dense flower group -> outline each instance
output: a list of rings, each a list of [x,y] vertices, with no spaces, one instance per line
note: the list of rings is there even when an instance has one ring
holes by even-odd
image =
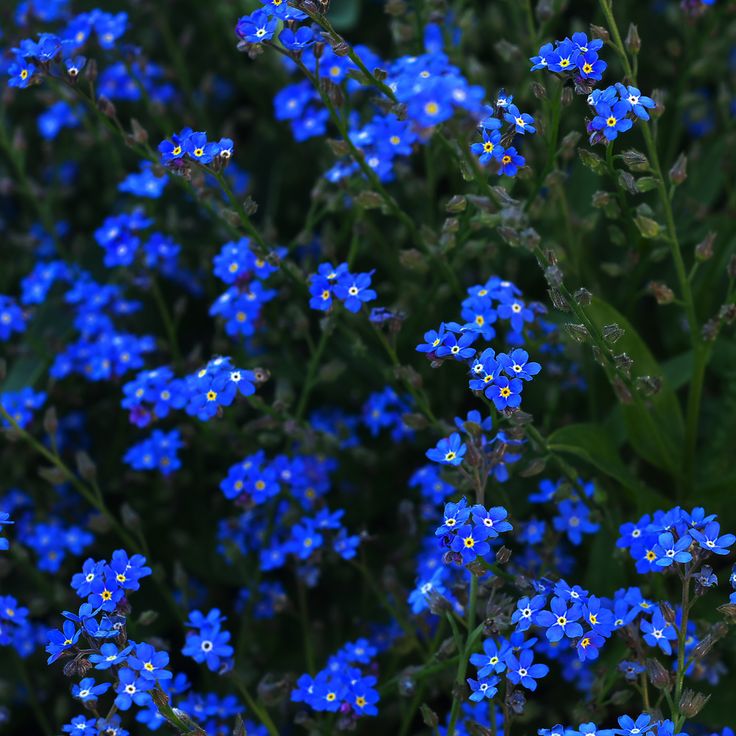
[[[228,58],[189,78],[185,67],[200,47],[156,18],[172,68],[147,57],[126,12],[71,12],[67,0],[20,2],[3,36],[11,39],[0,67],[8,76],[0,139],[9,167],[0,194],[9,250],[0,305],[0,419],[10,461],[0,502],[1,647],[13,648],[19,667],[8,689],[24,720],[26,699],[42,730],[85,736],[122,736],[164,728],[205,736],[286,734],[288,718],[316,734],[362,729],[409,734],[421,712],[426,726],[448,736],[495,734],[567,716],[581,720],[615,713],[618,725],[600,729],[595,721],[539,729],[539,736],[677,736],[709,699],[686,686],[727,686],[727,667],[714,649],[736,619],[733,519],[688,504],[652,511],[669,496],[665,475],[676,481],[678,503],[695,503],[694,456],[668,468],[670,456],[698,449],[698,387],[694,387],[683,420],[675,389],[663,385],[688,362],[702,379],[711,356],[709,335],[689,289],[711,244],[699,245],[689,273],[682,262],[672,203],[686,172],[656,162],[657,146],[675,149],[681,132],[651,127],[664,107],[636,87],[641,41],[634,23],[622,42],[608,0],[601,2],[607,24],[541,46],[530,71],[549,71],[527,97],[527,68],[511,69],[517,98],[501,89],[489,103],[474,52],[465,56],[466,10],[387,2],[397,54],[350,44],[330,22],[327,0],[269,0],[232,23],[244,69],[269,52],[251,92],[267,111],[264,124],[239,108],[226,123],[218,119],[232,95]],[[583,235],[595,233],[599,209],[611,220],[607,233],[629,255],[603,269],[633,299],[638,273],[672,250],[679,288],[653,282],[649,289],[686,310],[690,328],[665,337],[660,347],[691,337],[694,345],[662,370],[635,331],[597,294],[568,284],[588,279]],[[285,171],[267,145],[286,149],[283,122],[297,143],[326,138],[306,215],[289,234],[302,171]],[[579,157],[611,178],[615,191],[591,192],[572,161],[578,134],[560,123],[573,91],[588,100],[587,145],[605,144],[606,162],[583,147]],[[66,725],[46,724],[64,711],[61,697],[46,711],[48,684],[27,677],[27,664],[43,650],[71,682]],[[534,48],[552,28],[558,2],[518,5]],[[185,123],[231,135],[270,171],[250,192],[250,174],[237,167],[235,142],[188,126],[160,141]],[[12,120],[17,91],[44,84],[35,125]],[[523,271],[528,252],[538,260],[557,318],[530,298],[541,284]],[[613,156],[614,142],[638,123],[648,149]],[[663,227],[649,203],[629,208],[628,195],[662,192]],[[623,80],[597,89],[608,69],[603,48],[615,48]],[[684,130],[708,130],[716,114],[700,119],[678,98]],[[733,323],[734,262],[717,324]],[[16,232],[5,223],[17,200],[30,207]],[[102,172],[111,180],[109,196],[86,201]],[[688,208],[701,217],[716,205],[688,192]],[[682,0],[681,7],[694,18],[716,0]],[[497,54],[518,59],[521,47],[494,40]],[[619,715],[629,696],[641,699],[641,715]],[[598,368],[613,388],[605,415]],[[550,703],[559,679],[570,693],[566,703]],[[591,423],[575,424],[575,411],[588,401]],[[687,68],[678,79],[684,91],[699,71]],[[568,203],[579,189],[586,193],[585,210]],[[690,43],[716,42],[715,34],[693,33]],[[581,129],[584,113],[572,105],[566,113]],[[71,589],[79,601],[55,619]],[[672,58],[690,64],[674,41]],[[491,185],[485,169],[507,178]],[[410,199],[428,200],[419,216]],[[690,91],[712,103],[712,90]],[[517,258],[499,244],[519,245]],[[648,248],[650,235],[668,248]],[[581,344],[567,351],[564,334]]]

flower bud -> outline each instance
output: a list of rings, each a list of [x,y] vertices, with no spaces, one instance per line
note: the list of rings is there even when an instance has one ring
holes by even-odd
[[[710,695],[705,695],[701,693],[697,693],[687,688],[682,694],[679,705],[679,709],[680,713],[688,718],[693,718],[698,714],[710,699]]]
[[[591,24],[590,27],[590,34],[593,39],[599,39],[606,43],[610,40],[610,36],[608,30],[604,27]]]
[[[625,42],[628,50],[634,55],[638,54],[641,48],[641,40],[639,35],[637,26],[632,23],[629,26]]]
[[[592,300],[592,293],[587,289],[581,286],[574,294],[574,298],[577,304],[581,306],[587,306],[591,304]]]
[[[97,474],[97,469],[95,464],[86,452],[80,451],[76,453],[75,458],[79,474],[84,480],[91,481],[95,481]]]
[[[501,546],[496,553],[496,562],[501,565],[507,564],[510,559],[512,554],[511,550],[504,546]]]
[[[729,279],[736,279],[736,255],[732,255],[727,265],[726,271]]]
[[[699,261],[707,261],[713,256],[714,248],[714,242],[716,237],[716,233],[711,231],[706,236],[701,242],[696,245],[695,250],[695,258]]]
[[[675,625],[676,621],[676,614],[672,606],[667,602],[663,602],[659,604],[660,611],[663,617],[667,623],[671,625]]]
[[[614,323],[614,324],[605,325],[602,329],[602,337],[610,344],[614,344],[624,336],[625,332],[619,325]]]
[[[677,185],[682,184],[687,178],[687,158],[683,152],[678,157],[669,172],[669,178],[672,184]]]
[[[659,690],[666,690],[671,688],[672,683],[670,674],[667,669],[663,666],[659,660],[652,658],[646,660],[646,666],[647,676],[652,685]]]
[[[661,282],[651,281],[647,286],[647,291],[653,296],[659,305],[666,305],[672,303],[675,297],[674,293],[670,287]]]
[[[439,723],[439,718],[437,714],[428,706],[424,702],[420,707],[420,712],[422,716],[423,723],[431,728],[436,729]]]

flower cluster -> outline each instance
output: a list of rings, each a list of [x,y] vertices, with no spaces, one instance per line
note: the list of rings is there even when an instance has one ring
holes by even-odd
[[[493,162],[497,165],[499,174],[513,177],[525,163],[524,157],[519,154],[514,146],[507,145],[518,135],[535,134],[536,130],[532,116],[526,113],[521,113],[518,108],[513,102],[513,97],[502,90],[496,97],[495,105],[488,109],[488,114],[481,121],[479,125],[482,136],[482,141],[471,144],[471,151],[479,157],[479,162],[484,165]],[[503,121],[507,123],[507,130],[503,132]]]
[[[715,514],[707,514],[701,506],[688,512],[678,506],[668,512],[658,511],[652,515],[646,514],[637,522],[628,522],[621,526],[617,546],[626,549],[635,561],[639,573],[662,572],[674,565],[693,567],[711,554],[726,556],[736,541],[734,534],[722,534]]]
[[[591,144],[611,142],[617,138],[618,134],[630,130],[636,120],[650,120],[647,110],[656,107],[654,100],[641,94],[640,90],[632,86],[627,86],[617,83],[602,90],[595,90],[588,96],[588,102],[595,114],[593,118],[588,124],[588,130]]]
[[[213,259],[213,274],[229,287],[211,304],[210,315],[220,317],[225,320],[225,329],[227,334],[233,337],[250,337],[255,333],[261,319],[263,306],[272,300],[276,295],[276,291],[266,287],[266,280],[277,271],[277,266],[254,253],[250,239],[246,237],[224,244],[219,253]],[[283,249],[276,249],[272,255],[276,258],[283,254]]]
[[[379,693],[375,687],[378,679],[372,674],[365,674],[365,670],[375,669],[372,660],[379,650],[366,639],[359,639],[347,644],[328,660],[327,666],[313,677],[307,674],[301,676],[291,694],[291,701],[299,703],[304,703],[315,711],[345,714],[348,719],[377,715],[378,711],[376,704],[380,698]]]
[[[511,531],[513,527],[507,520],[508,512],[502,506],[487,509],[479,503],[469,508],[466,499],[462,498],[458,503],[446,503],[443,524],[435,530],[435,535],[440,538],[440,545],[443,550],[448,550],[444,559],[459,565],[467,565],[487,556],[491,550],[488,540],[496,539],[502,533]]]
[[[335,267],[328,262],[320,265],[317,272],[310,277],[310,308],[321,311],[331,311],[335,299],[342,303],[348,311],[355,313],[359,312],[364,304],[377,299],[376,291],[370,288],[373,271],[365,273],[351,274],[346,263],[342,263]]]
[[[187,127],[160,143],[158,147],[161,163],[177,173],[185,171],[189,162],[221,168],[232,156],[234,145],[232,140],[228,138],[222,138],[218,141],[209,141],[205,132],[196,132]]]
[[[599,39],[589,39],[585,33],[579,32],[573,34],[571,38],[544,44],[539,50],[538,54],[530,59],[532,63],[531,72],[544,69],[556,74],[570,76],[574,81],[577,87],[584,87],[592,81],[599,81],[607,67],[606,62],[599,58],[598,51],[603,47],[603,41]]]

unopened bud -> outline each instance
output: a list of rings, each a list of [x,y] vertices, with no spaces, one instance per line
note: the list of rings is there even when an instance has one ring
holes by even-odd
[[[673,290],[664,283],[652,281],[647,286],[648,292],[654,297],[658,304],[665,305],[672,303],[675,297]]]
[[[614,344],[624,336],[625,332],[618,324],[613,323],[602,327],[602,337],[610,344]]]
[[[40,467],[38,471],[39,476],[53,485],[62,485],[67,479],[67,475],[60,469],[56,467]]]
[[[536,81],[532,83],[532,91],[534,95],[537,99],[546,99],[547,95],[546,89],[543,85]]]
[[[55,407],[51,406],[47,410],[44,415],[43,424],[44,430],[51,435],[55,435],[58,429],[58,419]]]
[[[638,54],[641,48],[641,40],[639,35],[637,26],[632,23],[629,26],[626,38],[626,48],[634,55]]]
[[[420,707],[420,712],[422,716],[423,723],[431,728],[435,729],[439,723],[439,718],[437,714],[427,705],[424,702]]]
[[[592,300],[592,293],[587,289],[581,286],[574,294],[574,298],[577,304],[581,306],[587,306],[591,304]]]
[[[96,479],[97,473],[97,469],[95,464],[86,452],[82,451],[78,451],[75,456],[78,471],[80,476],[87,481],[92,481]]]
[[[712,626],[710,630],[692,650],[691,655],[694,662],[700,660],[708,654],[718,641],[724,637],[728,632],[728,625],[721,621]]]
[[[657,659],[651,658],[646,660],[646,666],[647,676],[652,685],[659,690],[668,690],[672,685],[671,676],[667,669]]]
[[[631,171],[639,173],[650,171],[650,166],[647,157],[641,152],[635,149],[627,149],[620,155],[624,163]]]
[[[538,0],[535,13],[540,23],[545,23],[552,18],[554,11],[554,6],[552,0]]]
[[[718,313],[718,318],[724,323],[730,325],[736,320],[736,304],[730,303],[732,304],[725,304],[720,307]]]
[[[695,250],[695,258],[699,261],[707,261],[713,256],[714,250],[714,242],[716,237],[716,233],[711,231],[706,236],[701,242],[696,245]]]
[[[708,319],[701,329],[701,335],[704,340],[710,342],[715,341],[720,331],[721,323],[719,319]]]
[[[575,340],[582,343],[588,341],[590,334],[586,326],[582,324],[565,323],[565,328],[569,335]]]
[[[508,563],[511,557],[511,550],[504,546],[502,546],[496,553],[496,560],[498,564],[503,565]]]
[[[662,385],[662,381],[659,377],[653,376],[640,376],[636,378],[636,384],[637,390],[645,396],[655,396],[661,389]]]
[[[659,608],[662,615],[665,620],[668,624],[673,625],[676,623],[676,614],[673,608],[669,603],[665,601],[659,604]]]
[[[682,694],[679,705],[679,709],[680,713],[688,718],[693,718],[700,712],[710,699],[710,695],[705,695],[701,693],[697,693],[687,688]]]
[[[669,177],[672,184],[677,185],[682,184],[687,178],[687,158],[683,152],[678,157],[669,172]]]
[[[116,118],[116,108],[114,104],[105,96],[101,96],[97,102],[98,109],[106,116],[110,118]]]
[[[726,272],[729,279],[736,279],[736,254],[731,256],[727,265]]]
[[[591,24],[590,27],[590,34],[593,39],[600,39],[606,43],[609,41],[610,37],[608,30],[604,27]]]

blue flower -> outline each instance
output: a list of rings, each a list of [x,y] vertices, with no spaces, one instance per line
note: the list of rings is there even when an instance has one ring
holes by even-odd
[[[72,696],[82,701],[95,701],[99,695],[104,694],[111,687],[111,683],[102,683],[97,685],[92,677],[83,678],[78,684],[73,685],[72,690]]]
[[[483,142],[476,142],[471,145],[471,151],[479,157],[479,162],[485,165],[491,161],[500,159],[505,150],[501,143],[501,134],[498,130],[490,131],[484,129],[482,133],[483,138]]]
[[[436,447],[426,451],[427,458],[438,463],[456,466],[462,464],[467,447],[462,441],[460,434],[456,432],[451,434],[449,438],[443,438],[437,443]]]
[[[652,98],[642,95],[638,88],[617,83],[615,86],[621,100],[626,102],[635,116],[640,119],[645,121],[650,119],[647,109],[655,108],[656,104]]]
[[[270,17],[264,10],[256,10],[252,14],[241,17],[238,21],[235,30],[236,35],[240,38],[250,43],[258,44],[271,39],[275,33],[278,26],[278,18]]]
[[[520,134],[535,133],[534,120],[528,113],[521,113],[516,105],[510,104],[506,109],[504,116],[505,120],[513,125],[515,132]]]
[[[510,650],[510,643],[505,639],[501,639],[499,643],[494,639],[490,638],[483,641],[483,654],[477,653],[471,655],[469,662],[478,668],[478,677],[484,679],[495,673],[499,674],[505,671],[507,666],[505,659]]]
[[[509,379],[504,376],[498,376],[495,380],[491,387],[487,388],[485,393],[492,401],[497,410],[501,411],[507,408],[515,408],[521,405],[521,394],[523,390],[523,382],[519,379]]]
[[[279,40],[286,49],[293,52],[299,52],[311,46],[316,40],[314,33],[309,26],[301,26],[295,31],[289,28],[284,28],[279,35]]]
[[[500,169],[500,174],[512,177],[515,176],[519,169],[525,165],[525,160],[523,156],[518,153],[515,147],[511,146],[505,150],[500,159],[501,166]]]
[[[511,377],[516,377],[525,380],[530,380],[541,371],[541,367],[539,363],[533,362],[529,362],[529,356],[527,352],[522,349],[518,348],[512,351],[509,355],[503,354],[499,354],[498,361],[505,372]]]
[[[547,629],[546,636],[549,641],[554,643],[566,636],[570,638],[577,638],[583,634],[582,626],[578,622],[581,616],[581,610],[579,604],[572,604],[569,608],[564,600],[559,597],[554,597],[550,604],[551,611],[543,610],[536,615],[535,624]]]
[[[654,611],[650,622],[643,618],[640,623],[640,629],[644,635],[644,639],[650,646],[659,647],[664,654],[672,655],[672,648],[670,642],[677,639],[677,633],[674,627],[665,620],[660,610],[658,609]]]
[[[89,656],[90,662],[94,665],[96,670],[105,670],[125,663],[129,654],[133,648],[131,644],[120,650],[114,643],[105,643],[101,645],[99,653],[94,653]]]
[[[607,67],[607,63],[600,59],[595,51],[590,50],[580,54],[577,60],[577,68],[581,76],[585,79],[601,80],[603,73]]]
[[[138,643],[135,648],[135,654],[129,657],[127,664],[129,668],[136,671],[145,679],[155,681],[166,680],[172,678],[172,673],[165,669],[169,661],[169,656],[167,652],[163,651],[157,651],[150,645],[146,643]]]
[[[575,545],[580,545],[582,542],[582,534],[593,534],[599,530],[600,525],[590,520],[590,512],[587,506],[582,502],[574,502],[566,498],[558,504],[558,515],[553,519],[553,523],[556,530],[566,533],[569,540]]]
[[[690,536],[686,535],[676,541],[671,532],[666,532],[659,535],[657,543],[653,548],[653,552],[656,558],[656,565],[660,567],[666,567],[670,566],[674,563],[685,563],[692,560],[692,555],[688,550],[692,542]]]
[[[72,719],[70,723],[63,726],[62,731],[69,734],[73,734],[73,736],[98,736],[99,732],[96,726],[96,719],[87,719],[85,716],[81,715]]]
[[[133,704],[140,706],[148,705],[151,701],[150,689],[152,691],[154,685],[154,681],[145,679],[137,675],[132,669],[125,668],[118,671],[118,682],[115,690],[117,694],[114,702],[119,711],[126,711],[130,709]]]
[[[334,288],[334,293],[337,298],[341,300],[348,311],[355,313],[359,311],[364,303],[375,300],[377,296],[375,291],[370,288],[371,282],[372,270],[371,272],[354,275],[346,273],[339,278]]]
[[[461,555],[463,564],[468,564],[474,561],[479,557],[485,556],[490,550],[490,546],[485,540],[488,536],[488,531],[482,526],[465,525],[457,529],[451,544],[451,549]]]
[[[229,667],[229,660],[233,657],[234,650],[230,643],[230,632],[221,630],[219,625],[202,626],[199,632],[192,632],[188,634],[182,653],[193,658],[197,663],[205,663],[212,672],[220,672],[222,665]]]
[[[592,130],[601,131],[607,140],[611,141],[615,140],[620,132],[624,132],[630,129],[633,125],[632,120],[627,116],[631,108],[628,102],[620,101],[612,105],[600,101],[595,107],[596,116],[591,123]]]
[[[514,684],[519,684],[532,691],[536,690],[537,684],[536,680],[543,678],[548,674],[549,668],[546,664],[534,663],[534,655],[532,649],[524,649],[517,656],[513,653],[506,654],[507,674],[508,679]]]
[[[48,643],[46,646],[45,651],[50,655],[46,664],[51,664],[62,656],[66,652],[73,648],[76,644],[81,634],[81,629],[78,629],[73,622],[68,620],[63,623],[61,630],[50,630],[47,635],[48,637]]]
[[[652,730],[656,724],[651,722],[651,716],[643,713],[634,720],[628,715],[620,716],[618,720],[620,728],[613,731],[620,736],[642,736]]]
[[[467,506],[466,498],[462,498],[458,503],[448,502],[444,508],[444,522],[435,532],[435,536],[442,536],[452,533],[469,519],[470,515],[470,510]]]
[[[536,614],[543,609],[546,604],[547,598],[543,595],[537,595],[532,598],[524,597],[517,601],[516,608],[511,617],[511,623],[516,625],[515,632],[523,632],[528,630],[535,621]]]
[[[498,677],[493,676],[489,678],[483,677],[479,680],[475,680],[471,678],[467,678],[467,683],[470,685],[471,693],[468,699],[473,702],[480,702],[486,699],[492,699],[498,692],[497,686],[500,681]]]
[[[706,525],[703,531],[695,529],[690,530],[690,535],[699,545],[705,551],[720,555],[725,555],[729,554],[729,549],[736,541],[736,536],[730,534],[720,535],[720,523],[713,521]]]
[[[478,503],[471,508],[473,523],[484,528],[488,538],[496,538],[501,533],[512,530],[512,525],[507,521],[508,513],[506,509],[502,507],[494,507],[487,509]]]

